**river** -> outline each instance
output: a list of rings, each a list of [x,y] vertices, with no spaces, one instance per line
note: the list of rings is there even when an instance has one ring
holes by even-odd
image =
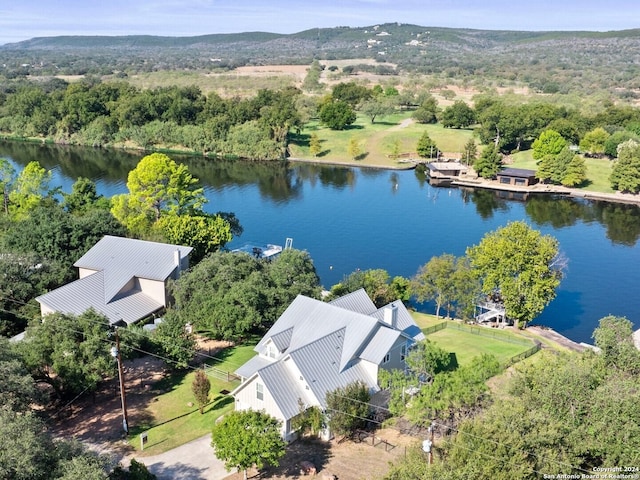
[[[526,201],[506,199],[491,191],[432,187],[418,170],[393,171],[298,164],[212,161],[171,155],[177,160],[187,163],[192,173],[201,180],[208,200],[207,211],[234,211],[244,228],[244,234],[232,242],[231,248],[249,242],[284,244],[286,237],[292,238],[294,248],[304,249],[310,253],[324,286],[328,288],[356,269],[383,268],[393,275],[411,276],[432,257],[444,253],[463,255],[467,247],[478,243],[486,233],[515,220],[522,220],[559,240],[561,250],[568,260],[568,267],[555,299],[534,323],[548,326],[576,341],[591,342],[591,335],[600,318],[610,314],[627,317],[640,328],[640,303],[637,292],[640,285],[640,210],[637,206],[545,196],[530,196]],[[53,185],[67,190],[79,175],[95,180],[100,194],[109,196],[126,191],[126,175],[143,155],[108,150],[0,142],[0,157],[9,157],[19,167],[34,159],[53,172]]]

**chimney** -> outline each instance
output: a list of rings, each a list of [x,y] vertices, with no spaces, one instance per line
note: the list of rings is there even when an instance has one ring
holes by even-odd
[[[384,316],[383,318],[384,322],[393,328],[397,328],[397,313],[398,307],[394,304],[390,304],[384,308]]]
[[[179,276],[181,272],[181,254],[179,249],[174,250],[174,264],[177,268],[176,271],[176,275]]]

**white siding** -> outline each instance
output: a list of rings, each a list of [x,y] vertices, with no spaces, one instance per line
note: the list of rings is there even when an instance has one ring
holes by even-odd
[[[93,274],[100,270],[97,270],[80,267],[79,270],[79,278],[81,279],[92,274]]]
[[[146,279],[142,278],[137,278],[140,290],[145,294],[150,297],[154,300],[166,306],[166,295],[165,286],[164,282],[153,280]]]
[[[258,375],[252,380],[244,385],[242,389],[236,392],[235,396],[236,400],[235,407],[236,410],[262,410],[282,422],[282,428],[281,432],[284,439],[285,437],[285,429],[287,424],[286,420],[281,413],[268,390]],[[261,383],[263,386],[263,400],[258,400],[256,394],[256,383]]]

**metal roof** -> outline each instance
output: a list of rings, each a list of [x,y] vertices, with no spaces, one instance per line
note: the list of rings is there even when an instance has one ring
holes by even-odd
[[[384,313],[386,309],[392,306],[397,307],[396,328],[401,331],[407,336],[417,342],[425,339],[424,335],[411,316],[410,312],[409,312],[401,301],[396,301],[382,307],[371,315],[376,318],[381,322],[384,323]]]
[[[264,383],[285,418],[291,418],[299,413],[300,407],[298,400],[326,408],[326,393],[356,381],[364,382],[370,389],[378,389],[376,378],[371,378],[371,373],[362,360],[379,364],[401,335],[415,341],[425,338],[400,300],[394,303],[396,307],[396,329],[383,322],[385,308],[377,309],[363,289],[328,303],[300,295],[292,302],[255,348],[262,356],[255,357],[235,372],[248,379],[231,393],[234,394],[250,383],[254,378],[259,377]],[[264,356],[266,345],[269,340],[286,355],[275,361]]]
[[[535,176],[536,171],[535,170],[516,168],[508,167],[503,169],[497,173],[498,176],[521,177],[531,177]]]
[[[375,305],[369,297],[364,289],[359,289],[358,291],[352,292],[334,300],[328,303],[341,308],[364,314],[369,315],[376,311]]]
[[[328,334],[344,328],[346,341],[342,349],[342,354],[340,365],[342,369],[361,349],[363,344],[372,334],[377,324],[374,318],[327,303],[304,296],[299,295],[289,306],[255,348],[258,352],[262,352],[268,340],[276,338],[281,346],[286,337],[282,334],[288,330],[291,330],[289,342],[282,351],[287,353],[306,345]]]
[[[105,236],[74,264],[75,267],[104,272],[104,302],[106,303],[112,300],[132,278],[136,277],[164,282],[174,271],[178,266],[178,260],[181,268],[188,265],[187,258],[193,248],[191,247],[146,241],[113,236]]]
[[[338,388],[342,388],[356,381],[361,381],[371,388],[377,389],[377,379],[371,378],[368,372],[361,363],[357,362],[343,369],[340,364],[345,338],[345,329],[341,329],[301,348],[291,352],[290,356],[300,371],[305,383],[313,393],[316,400],[322,407],[326,409],[326,394]]]
[[[380,325],[377,331],[360,355],[360,358],[374,363],[379,364],[390,350],[396,341],[401,335],[400,331],[396,330]]]
[[[265,367],[274,363],[274,360],[268,358],[263,356],[258,355],[253,357],[234,372],[235,374],[240,376],[244,378],[248,378],[252,376],[259,370]]]
[[[306,390],[304,383],[294,377],[294,373],[288,368],[284,361],[280,361],[262,369],[258,373],[259,378],[263,381],[265,386],[284,417],[288,419],[293,417],[300,413],[300,408],[299,399],[305,405],[311,403],[310,392]]]
[[[129,324],[147,316],[163,307],[162,303],[158,302],[139,290],[135,290],[119,296],[108,302],[105,302],[104,292],[105,284],[105,277],[104,272],[97,272],[35,298],[40,303],[56,311],[68,314],[79,315],[92,308],[96,311],[106,316],[111,324],[123,321]]]

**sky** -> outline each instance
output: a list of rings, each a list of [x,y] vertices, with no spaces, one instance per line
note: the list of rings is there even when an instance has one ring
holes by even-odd
[[[498,30],[580,30],[601,31],[640,28],[640,5],[636,0],[468,0],[0,0],[0,44],[16,42],[36,37],[70,35],[132,35],[143,34],[169,36],[189,36],[218,33],[239,33],[249,31],[261,31],[279,33],[293,33],[313,28],[343,26],[362,27],[391,22],[410,23],[428,27],[455,27]]]

